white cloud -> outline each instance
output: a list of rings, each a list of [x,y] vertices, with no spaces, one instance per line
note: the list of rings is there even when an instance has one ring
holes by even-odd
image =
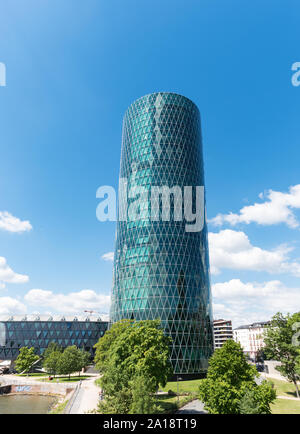
[[[249,270],[254,271],[264,271],[270,273],[290,273],[296,276],[300,276],[300,263],[293,261],[289,261],[288,253],[293,249],[283,245],[271,250],[265,250],[255,246],[251,245],[248,237],[243,231],[223,230],[218,233],[209,233],[209,241],[211,272],[213,274],[219,274],[221,269]]]
[[[238,279],[233,279],[227,282],[217,283],[212,285],[213,307],[214,318],[223,318],[232,320],[235,326],[260,321],[268,320],[278,311],[285,313],[292,313],[300,311],[300,288],[291,288],[287,287],[280,281],[271,281],[263,283],[250,282],[245,283]]]
[[[10,283],[24,283],[28,282],[29,278],[27,275],[24,275],[16,273],[8,266],[5,258],[4,257],[0,257],[0,284],[2,284],[3,286],[3,282]]]
[[[289,228],[298,228],[300,224],[292,210],[295,209],[300,209],[300,184],[289,187],[289,192],[285,193],[269,190],[265,193],[260,193],[259,198],[266,201],[265,202],[243,207],[238,214],[231,213],[227,214],[219,214],[209,222],[217,226],[220,226],[227,223],[233,226],[239,223],[244,223],[249,224],[253,222],[262,225],[273,225],[281,223],[285,223]]]
[[[24,221],[22,221],[18,218],[6,211],[2,211],[4,212],[0,212],[0,229],[11,232],[22,233],[20,232],[30,231],[32,228],[32,226],[28,220]]]
[[[104,254],[101,256],[101,260],[102,259],[106,261],[113,261],[114,259],[114,252],[109,252]]]
[[[83,314],[85,310],[92,310],[100,312],[104,311],[108,311],[110,304],[110,295],[97,294],[95,291],[86,289],[78,292],[73,292],[68,294],[56,293],[41,289],[32,289],[25,295],[24,300],[30,305],[42,308],[47,308],[58,313],[73,314]]]
[[[258,297],[271,296],[276,294],[282,285],[280,281],[276,280],[267,282],[262,284],[254,283],[244,283],[238,279],[233,279],[229,281],[222,283],[217,283],[212,286],[212,292],[214,297],[219,298],[225,299],[230,299],[236,297]]]
[[[22,303],[21,302],[10,297],[0,297],[0,314],[3,315],[10,315],[21,314],[26,313],[26,306]]]

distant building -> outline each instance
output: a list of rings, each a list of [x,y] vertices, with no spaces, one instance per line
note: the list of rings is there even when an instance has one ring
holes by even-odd
[[[245,354],[251,359],[255,361],[257,357],[258,351],[262,349],[264,346],[263,334],[265,329],[271,322],[258,322],[248,325],[244,325],[237,328],[233,330],[233,336],[235,341],[240,343],[242,347]]]
[[[228,339],[233,339],[233,335],[232,324],[231,320],[217,319],[219,320],[214,320],[213,324],[214,330],[214,345],[215,349],[220,348],[221,348]]]
[[[36,354],[41,355],[51,342],[54,342],[63,348],[74,345],[81,349],[90,352],[93,357],[94,349],[93,347],[104,334],[108,327],[108,322],[101,321],[101,318],[93,317],[55,316],[39,316],[29,315],[27,316],[9,316],[0,318],[0,360],[15,360],[19,353],[20,347],[34,347]]]

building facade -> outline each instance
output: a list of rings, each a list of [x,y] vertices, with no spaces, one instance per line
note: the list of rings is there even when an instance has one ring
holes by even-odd
[[[213,350],[213,332],[205,201],[201,130],[199,112],[195,104],[185,97],[172,93],[154,93],[136,100],[127,110],[124,117],[120,172],[119,197],[119,213],[118,217],[110,321],[115,322],[124,318],[139,320],[160,318],[164,332],[172,338],[171,359],[175,374],[198,374],[207,371],[208,360]],[[196,224],[195,216],[191,219],[188,211],[192,212],[194,206],[202,220]],[[201,212],[197,211],[199,203],[202,203]],[[187,192],[186,186],[191,189],[192,193]]]
[[[244,325],[237,328],[233,330],[233,336],[235,341],[240,343],[242,347],[244,352],[252,361],[256,361],[258,353],[264,346],[263,334],[266,328],[271,322],[259,322],[248,325]]]
[[[104,334],[108,326],[108,322],[104,322],[99,318],[56,317],[42,316],[33,317],[35,316],[21,317],[15,316],[0,319],[0,360],[15,360],[19,353],[20,347],[34,347],[36,354],[41,355],[51,342],[54,342],[63,348],[74,345],[89,352],[94,356],[94,349],[93,347]]]
[[[214,320],[213,324],[214,328],[214,348],[216,349],[221,348],[228,339],[233,339],[232,321],[228,320],[218,319],[220,320]]]

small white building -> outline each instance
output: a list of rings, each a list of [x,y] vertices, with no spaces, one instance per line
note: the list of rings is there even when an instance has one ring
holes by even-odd
[[[231,320],[228,320],[221,319],[217,320],[214,320],[213,324],[214,330],[214,345],[215,349],[221,348],[228,339],[233,339],[232,323]]]
[[[240,343],[242,347],[245,354],[248,355],[251,360],[256,361],[257,354],[259,350],[260,350],[264,347],[264,343],[263,336],[265,328],[271,323],[269,322],[260,322],[247,325],[241,326],[233,330],[233,337],[235,341]]]

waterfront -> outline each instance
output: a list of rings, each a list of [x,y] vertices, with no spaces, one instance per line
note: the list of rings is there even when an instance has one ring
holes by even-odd
[[[0,414],[46,414],[50,409],[55,400],[54,396],[28,395],[6,395],[0,396]]]

